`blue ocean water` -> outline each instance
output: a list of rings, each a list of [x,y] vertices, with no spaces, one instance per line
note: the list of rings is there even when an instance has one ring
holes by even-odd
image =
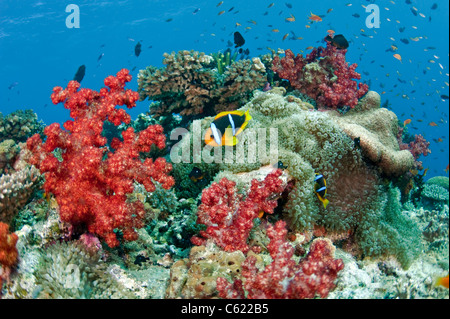
[[[132,70],[133,80],[127,87],[137,90],[136,76],[140,70],[150,65],[161,67],[164,52],[192,49],[209,53],[225,50],[235,31],[240,31],[246,40],[245,48],[250,49],[250,56],[257,56],[268,52],[267,47],[289,49],[298,54],[310,46],[324,45],[322,41],[329,29],[344,35],[350,42],[346,61],[358,64],[357,72],[361,73],[363,81],[382,96],[382,100],[403,121],[410,118],[409,133],[422,134],[430,143],[431,154],[420,159],[429,170],[427,176],[448,175],[445,170],[449,162],[448,123],[449,101],[440,97],[449,94],[449,3],[443,0],[427,1],[410,0],[374,1],[330,1],[294,0],[282,1],[263,0],[241,1],[232,0],[218,1],[162,0],[140,1],[74,1],[44,0],[22,1],[0,0],[0,112],[6,114],[19,109],[33,109],[46,124],[66,121],[70,115],[61,105],[55,106],[51,103],[50,95],[54,86],[66,86],[81,65],[86,65],[86,73],[81,86],[97,90],[103,86],[103,79],[123,68]],[[379,6],[380,28],[367,28],[366,21],[368,16],[365,7],[371,4]],[[80,28],[67,28],[65,19],[71,14],[65,10],[70,3],[78,6],[80,14]],[[148,101],[138,103],[137,107],[129,112],[133,117],[148,110]],[[308,24],[310,12],[324,17],[323,21]],[[137,57],[133,51],[138,42],[142,42],[142,53]],[[293,23],[285,20],[292,15],[296,18]],[[400,53],[401,61],[392,56]]]

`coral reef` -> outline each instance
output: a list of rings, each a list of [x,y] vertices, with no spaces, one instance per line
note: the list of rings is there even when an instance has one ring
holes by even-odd
[[[268,247],[272,262],[261,271],[256,266],[257,259],[253,256],[248,257],[242,264],[242,280],[237,280],[231,285],[226,279],[221,277],[217,279],[217,289],[221,298],[226,298],[273,299],[285,298],[292,299],[314,298],[317,294],[324,299],[334,287],[334,282],[339,271],[345,267],[341,259],[334,259],[335,248],[329,240],[316,238],[311,244],[308,255],[297,264],[293,258],[294,249],[285,239],[287,232],[284,221],[279,221],[273,226],[268,226],[267,234],[271,241]]]
[[[291,86],[295,89],[315,100],[318,107],[338,109],[346,106],[352,108],[358,103],[358,99],[365,95],[368,90],[368,86],[363,83],[358,83],[353,79],[361,79],[360,74],[355,71],[357,64],[353,64],[349,66],[345,59],[346,50],[339,50],[328,42],[326,48],[321,47],[315,48],[305,57],[302,55],[295,56],[293,52],[289,49],[285,51],[285,57],[281,58],[278,56],[273,57],[273,63],[272,70],[277,73],[280,78],[288,80]]]
[[[151,66],[139,72],[138,79],[140,100],[147,98],[160,103],[151,105],[150,112],[157,115],[167,115],[173,113],[179,113],[183,115],[211,115],[222,111],[235,109],[248,101],[253,90],[262,87],[266,81],[265,66],[258,58],[251,60],[234,60],[223,70],[222,65],[218,66],[213,57],[202,52],[184,50],[177,53],[173,52],[171,54],[165,53],[163,62],[166,66],[160,69]]]
[[[240,110],[249,110],[252,117],[237,146],[231,150],[233,157],[231,162],[219,156],[220,161],[211,164],[203,163],[195,164],[204,171],[219,172],[221,177],[257,170],[263,166],[274,162],[274,154],[287,167],[286,171],[292,178],[290,190],[281,209],[290,229],[296,232],[310,232],[323,226],[329,236],[333,233],[339,234],[336,238],[349,250],[360,257],[364,256],[377,257],[391,255],[398,257],[406,268],[417,255],[420,249],[414,239],[420,232],[403,213],[397,194],[391,185],[384,185],[382,176],[390,174],[396,176],[413,166],[413,156],[408,150],[400,151],[396,138],[398,129],[396,117],[392,112],[379,108],[379,94],[370,91],[353,110],[342,116],[332,110],[325,112],[311,111],[313,106],[292,96],[283,96],[286,91],[281,88],[274,88],[266,92],[255,92],[255,97]],[[325,210],[314,192],[314,181],[315,173],[323,174],[327,182],[327,199],[331,202]],[[192,123],[191,131],[180,143],[179,152],[195,143],[194,135],[196,129],[206,130],[212,118],[206,118]],[[343,128],[345,125],[357,128],[367,136],[357,135],[363,140],[368,142],[360,147],[353,140],[356,136],[348,135]],[[383,151],[383,160],[371,161],[367,154],[371,143],[376,143]],[[256,140],[265,152],[256,152],[255,158],[242,161]],[[258,140],[260,130],[264,130],[268,137],[264,143]],[[368,123],[365,116],[373,112],[376,123]],[[276,151],[267,152],[272,141],[278,141]],[[174,176],[183,175],[178,171],[183,164],[174,165]],[[269,135],[269,128],[276,131],[276,136]],[[239,153],[239,147],[243,147],[243,153]],[[358,117],[358,113],[366,114]]]
[[[115,76],[110,76],[105,79],[105,87],[98,92],[88,89],[79,90],[80,84],[75,81],[70,81],[66,89],[55,87],[51,97],[54,104],[63,102],[73,119],[65,122],[63,131],[57,122],[45,128],[44,133],[48,138],[43,143],[38,133],[27,140],[27,147],[31,153],[28,161],[39,169],[45,176],[44,190],[54,195],[60,208],[61,220],[79,226],[86,227],[88,231],[102,237],[110,247],[119,245],[114,229],[122,230],[125,241],[135,240],[137,236],[135,229],[143,227],[144,209],[141,201],[127,202],[127,195],[133,191],[133,182],[141,183],[150,192],[155,189],[152,179],[161,183],[164,188],[170,188],[175,181],[167,174],[172,168],[162,157],[154,161],[148,157],[143,163],[139,158],[139,152],[148,152],[153,144],[161,149],[166,145],[162,127],[158,125],[151,126],[137,134],[130,127],[122,133],[123,142],[115,137],[111,143],[112,152],[105,147],[106,138],[101,135],[104,121],[107,120],[117,126],[123,123],[130,123],[130,116],[122,109],[115,109],[116,105],[125,105],[129,108],[134,107],[139,95],[130,89],[124,90],[125,83],[131,80],[128,70],[123,69]],[[57,148],[63,150],[62,161],[58,160],[52,152]]]

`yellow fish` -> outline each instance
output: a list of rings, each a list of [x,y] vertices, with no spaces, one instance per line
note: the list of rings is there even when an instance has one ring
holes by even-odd
[[[232,111],[222,112],[217,115],[216,116],[207,131],[206,131],[204,140],[206,144],[212,146],[216,147],[225,145],[228,146],[233,146],[237,144],[238,140],[236,137],[244,130],[248,123],[252,118],[249,113],[249,109],[245,112],[241,111]]]

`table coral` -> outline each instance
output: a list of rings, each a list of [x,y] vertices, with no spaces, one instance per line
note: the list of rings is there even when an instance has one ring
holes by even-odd
[[[196,115],[200,114],[211,115],[226,110],[236,109],[242,104],[247,102],[253,90],[262,87],[266,81],[265,67],[258,58],[252,60],[240,60],[232,61],[226,69],[219,71],[216,67],[213,57],[202,52],[182,50],[177,53],[173,52],[171,54],[165,53],[163,62],[166,66],[162,68],[149,67],[139,72],[138,79],[140,100],[148,99],[161,102],[158,105],[154,104],[150,109],[151,113],[158,115],[165,115],[178,112],[182,115]]]
[[[356,106],[359,99],[367,93],[368,89],[367,84],[361,83],[358,84],[354,79],[361,79],[360,74],[355,71],[357,65],[356,63],[349,66],[345,59],[346,49],[342,50],[335,48],[328,40],[326,48],[321,47],[315,48],[305,57],[302,55],[295,56],[293,52],[289,49],[285,51],[285,57],[281,58],[278,56],[273,57],[273,63],[272,70],[277,73],[280,78],[288,80],[291,86],[310,97],[316,100],[318,106],[324,108],[331,108],[335,109],[347,106],[352,108]]]
[[[102,237],[110,247],[118,246],[119,242],[116,236],[115,229],[121,230],[125,240],[131,241],[137,238],[136,228],[143,228],[144,208],[140,201],[128,202],[127,197],[134,189],[134,181],[143,185],[147,191],[155,190],[153,180],[161,183],[164,188],[169,189],[174,183],[173,177],[167,175],[172,166],[162,158],[158,158],[154,161],[148,157],[143,163],[139,157],[139,152],[149,152],[153,144],[162,149],[165,145],[165,137],[161,126],[153,125],[136,134],[131,127],[122,132],[123,141],[113,138],[110,151],[106,146],[106,138],[102,136],[103,123],[107,120],[117,126],[122,123],[130,123],[130,116],[122,109],[116,109],[116,105],[124,105],[132,109],[138,99],[138,94],[129,89],[125,90],[125,84],[131,80],[128,70],[123,69],[116,76],[108,76],[104,82],[106,86],[98,92],[88,89],[79,89],[80,85],[77,81],[70,81],[66,89],[55,87],[51,97],[54,104],[63,102],[73,119],[64,123],[64,131],[57,122],[45,127],[44,134],[48,137],[43,143],[38,133],[27,140],[27,147],[31,153],[29,163],[35,165],[45,176],[44,190],[54,195],[60,208],[61,220],[79,226],[86,227],[88,231]],[[56,149],[62,149],[62,161],[58,160],[52,152]]]
[[[287,232],[284,221],[278,221],[274,226],[270,225],[267,230],[267,234],[271,241],[268,247],[272,260],[271,264],[260,270],[256,267],[256,256],[249,256],[242,264],[242,279],[230,283],[224,278],[217,278],[217,287],[220,297],[225,298],[271,299],[288,298],[296,299],[313,298],[317,295],[324,299],[334,287],[334,282],[340,270],[344,269],[344,262],[340,259],[334,259],[334,247],[330,241],[325,239],[315,239],[311,244],[308,255],[297,264],[293,258],[294,249],[285,239]]]

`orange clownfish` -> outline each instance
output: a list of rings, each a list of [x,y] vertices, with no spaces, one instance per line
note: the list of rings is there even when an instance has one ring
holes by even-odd
[[[207,131],[206,131],[204,140],[206,144],[212,146],[216,147],[225,145],[228,146],[233,146],[237,144],[238,140],[236,136],[243,132],[248,123],[252,118],[249,113],[249,109],[245,112],[241,111],[228,111],[219,113],[214,119]]]

